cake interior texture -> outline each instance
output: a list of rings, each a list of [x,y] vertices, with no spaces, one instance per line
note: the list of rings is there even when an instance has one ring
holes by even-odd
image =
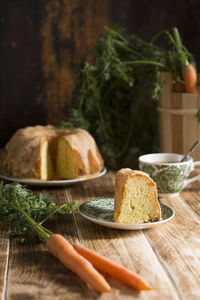
[[[41,145],[41,166],[40,170],[41,172],[40,176],[42,180],[52,180],[53,176],[53,167],[50,153],[49,149],[49,145],[48,141],[44,141]]]
[[[117,174],[115,184],[115,197],[114,218],[116,222],[123,223],[145,223],[150,222],[157,221],[161,219],[161,212],[159,203],[157,197],[157,191],[156,186],[152,179],[148,175],[143,172],[130,170],[131,169],[122,169],[122,171]]]
[[[71,179],[75,177],[74,170],[73,159],[71,150],[69,146],[65,140],[61,139],[57,141],[59,142],[58,143],[57,153],[56,166],[57,174],[59,178],[64,178]]]
[[[102,170],[104,163],[95,141],[93,137],[87,131],[80,129],[59,129],[50,125],[45,126],[36,126],[23,128],[17,131],[6,145],[2,156],[1,163],[2,168],[5,175],[17,178],[25,178],[47,180],[66,179],[70,179],[97,174]]]

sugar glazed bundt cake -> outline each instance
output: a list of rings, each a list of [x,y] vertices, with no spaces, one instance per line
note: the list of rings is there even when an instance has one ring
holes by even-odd
[[[69,179],[78,178],[82,176],[97,174],[102,170],[104,163],[98,149],[95,141],[91,135],[87,131],[80,129],[59,129],[53,126],[47,125],[49,126],[40,126],[28,127],[18,130],[12,137],[5,147],[2,157],[1,164],[4,175],[10,176],[16,178],[28,178],[45,180],[60,179]]]
[[[115,222],[124,223],[143,223],[157,221],[161,219],[161,212],[160,205],[157,198],[157,192],[156,185],[152,179],[145,173],[140,171],[136,171],[126,168],[117,172],[115,180],[115,193],[114,214],[114,218]]]

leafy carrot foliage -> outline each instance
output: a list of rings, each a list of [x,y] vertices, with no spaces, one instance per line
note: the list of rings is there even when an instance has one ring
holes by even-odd
[[[135,35],[126,33],[123,29],[116,27],[107,29],[97,40],[93,52],[94,60],[91,66],[87,61],[87,57],[82,63],[79,70],[79,74],[72,98],[73,108],[72,106],[71,118],[63,119],[59,125],[66,127],[80,127],[90,131],[95,138],[102,152],[108,166],[114,168],[118,168],[131,147],[135,147],[139,153],[155,151],[157,144],[157,140],[158,132],[156,103],[161,91],[159,80],[159,75],[160,71],[168,71],[172,74],[174,81],[179,81],[181,74],[181,61],[180,56],[174,35],[165,30],[154,37],[151,42],[146,42]],[[155,43],[159,37],[163,35],[167,37],[168,49],[164,50],[156,46]],[[182,51],[189,61],[191,56],[185,47]]]
[[[56,214],[74,213],[78,206],[76,202],[69,204],[64,204],[60,206],[57,206],[53,199],[46,194],[33,195],[33,192],[22,185],[17,183],[13,183],[4,185],[1,182],[0,187],[0,216],[2,216],[7,223],[10,229],[7,237],[17,237],[19,242],[23,242],[28,239],[35,240],[38,236],[38,232],[37,228],[32,225],[27,219],[27,215],[39,224],[43,224],[47,220],[52,217]],[[21,212],[23,210],[25,214]]]

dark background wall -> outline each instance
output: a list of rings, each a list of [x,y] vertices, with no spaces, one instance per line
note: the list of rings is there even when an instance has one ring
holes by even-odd
[[[179,27],[185,46],[193,53],[198,65],[200,65],[200,21],[199,17],[200,1],[196,0],[177,0],[173,1],[165,0],[142,0],[138,1],[130,0],[41,0],[30,1],[26,0],[1,0],[0,25],[1,23],[0,49],[0,147],[4,146],[12,134],[19,128],[29,125],[52,123],[56,125],[60,118],[68,113],[75,77],[74,66],[92,45],[98,36],[104,29],[104,25],[118,24],[127,29],[128,32],[133,33],[148,41],[157,32],[164,29],[170,29],[174,26]]]

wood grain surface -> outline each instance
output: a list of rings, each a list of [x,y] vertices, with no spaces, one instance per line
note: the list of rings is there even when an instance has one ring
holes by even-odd
[[[178,93],[172,92],[172,79],[169,73],[163,72],[161,75],[161,79],[162,93],[160,98],[158,102],[159,122],[159,128],[160,152],[171,153],[177,153],[184,154],[188,152],[191,147],[200,137],[200,128],[199,123],[197,119],[197,113],[199,109],[200,105],[200,94]],[[199,147],[195,147],[197,148],[190,154],[193,158],[196,161],[200,160],[200,156]]]
[[[161,1],[153,0],[149,1],[115,0],[76,0],[72,1],[68,0],[40,0],[28,1],[24,0],[14,1],[1,0],[0,19],[1,23],[0,42],[0,63],[1,67],[0,74],[0,147],[4,146],[13,133],[18,129],[30,125],[51,123],[56,124],[63,115],[67,115],[71,101],[71,95],[76,75],[76,66],[93,44],[99,34],[103,32],[105,26],[118,24],[129,32],[137,35],[146,41],[150,41],[155,34],[162,30],[170,30],[174,25],[179,28],[185,46],[194,56],[199,67],[200,61],[200,41],[196,38],[200,32],[199,13],[200,5],[199,1],[178,0],[174,1]],[[158,45],[166,47],[166,40],[161,38],[157,41]]]
[[[160,111],[159,112],[159,131],[160,151],[163,152],[170,153],[172,147],[171,130],[172,124],[170,116],[164,112]],[[160,77],[160,81],[162,88],[162,93],[158,101],[158,107],[165,108],[169,109],[171,104],[170,100],[171,96],[171,92],[173,84],[171,75],[167,72],[161,72]]]
[[[19,245],[13,240],[9,241],[5,236],[7,229],[2,220],[0,224],[0,300],[22,300],[33,299],[37,300],[84,299],[136,299],[141,300],[170,299],[188,299],[195,300],[200,298],[200,192],[200,182],[195,182],[187,186],[177,198],[161,198],[162,202],[172,207],[175,211],[175,217],[169,222],[154,228],[143,230],[131,231],[119,230],[103,227],[86,220],[78,214],[57,217],[48,224],[49,229],[65,236],[70,242],[82,244],[95,251],[143,276],[155,289],[151,291],[139,293],[109,277],[105,277],[115,291],[110,294],[99,294],[89,288],[74,274],[59,263],[47,250],[45,244]],[[64,188],[42,189],[34,188],[34,193],[46,192],[52,195],[58,204],[67,203],[73,200],[82,202],[100,197],[114,197],[114,173],[109,172],[104,176],[100,178]]]

